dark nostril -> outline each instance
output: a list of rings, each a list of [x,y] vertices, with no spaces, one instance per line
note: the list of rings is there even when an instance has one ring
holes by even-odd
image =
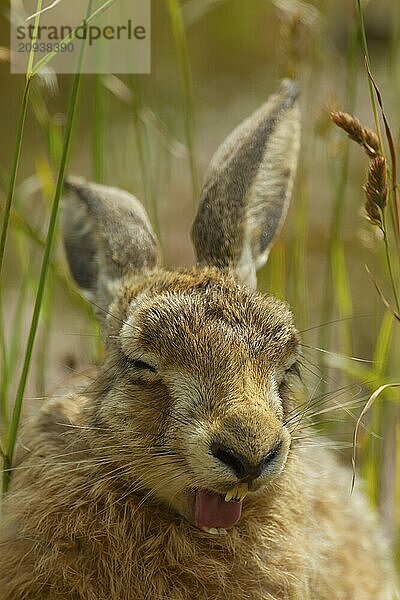
[[[220,461],[231,469],[239,479],[246,481],[250,481],[255,479],[260,476],[265,469],[280,453],[282,446],[282,442],[280,442],[273,447],[260,463],[256,464],[250,462],[245,457],[226,447],[218,442],[213,442],[211,446],[211,453]]]
[[[211,446],[211,451],[214,456],[223,463],[232,469],[237,477],[241,478],[245,476],[247,472],[247,468],[246,461],[231,450],[221,445],[217,442],[213,442]]]

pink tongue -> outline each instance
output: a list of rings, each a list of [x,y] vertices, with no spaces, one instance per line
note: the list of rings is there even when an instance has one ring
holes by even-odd
[[[240,519],[242,506],[242,502],[236,501],[226,502],[223,495],[218,494],[202,489],[196,491],[195,502],[195,518],[197,527],[218,528],[224,528],[231,527]]]

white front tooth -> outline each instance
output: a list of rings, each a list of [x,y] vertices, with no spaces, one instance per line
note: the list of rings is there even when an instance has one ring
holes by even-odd
[[[234,496],[235,490],[237,488],[235,488],[230,490],[226,493],[225,500],[226,502],[230,502]]]
[[[207,528],[207,532],[210,534],[215,535],[219,535],[218,529],[216,528]]]
[[[227,530],[224,528],[212,528],[202,527],[201,529],[205,532],[212,535],[227,535]]]
[[[249,484],[246,483],[242,484],[237,484],[235,487],[228,491],[225,497],[225,501],[227,502],[234,501],[242,501],[246,496],[248,492],[248,485]]]
[[[240,484],[237,486],[238,490],[237,494],[240,501],[242,501],[246,496],[248,492],[248,484],[246,483],[242,484]]]

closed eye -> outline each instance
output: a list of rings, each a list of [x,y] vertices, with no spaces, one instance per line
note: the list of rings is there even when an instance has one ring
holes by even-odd
[[[143,361],[139,360],[132,359],[128,362],[130,362],[130,366],[134,367],[136,369],[142,370],[146,370],[151,372],[156,373],[156,368],[153,366]]]

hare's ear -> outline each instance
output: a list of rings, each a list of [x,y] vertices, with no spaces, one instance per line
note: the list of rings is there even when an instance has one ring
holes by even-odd
[[[278,92],[232,132],[216,152],[207,171],[202,191],[198,213],[192,228],[192,236],[199,263],[205,265],[214,265],[221,269],[232,269],[238,278],[251,287],[256,287],[256,270],[266,262],[271,247],[285,218],[292,189],[299,149],[300,129],[300,116],[297,104],[297,88],[294,82],[284,79]]]
[[[67,195],[63,202],[62,225],[64,244],[69,265],[72,275],[87,297],[104,310],[108,307],[112,299],[115,288],[123,277],[129,273],[138,273],[153,269],[158,264],[159,252],[156,238],[144,209],[136,198],[123,190],[88,182],[80,178],[69,178],[65,185],[72,193]]]

